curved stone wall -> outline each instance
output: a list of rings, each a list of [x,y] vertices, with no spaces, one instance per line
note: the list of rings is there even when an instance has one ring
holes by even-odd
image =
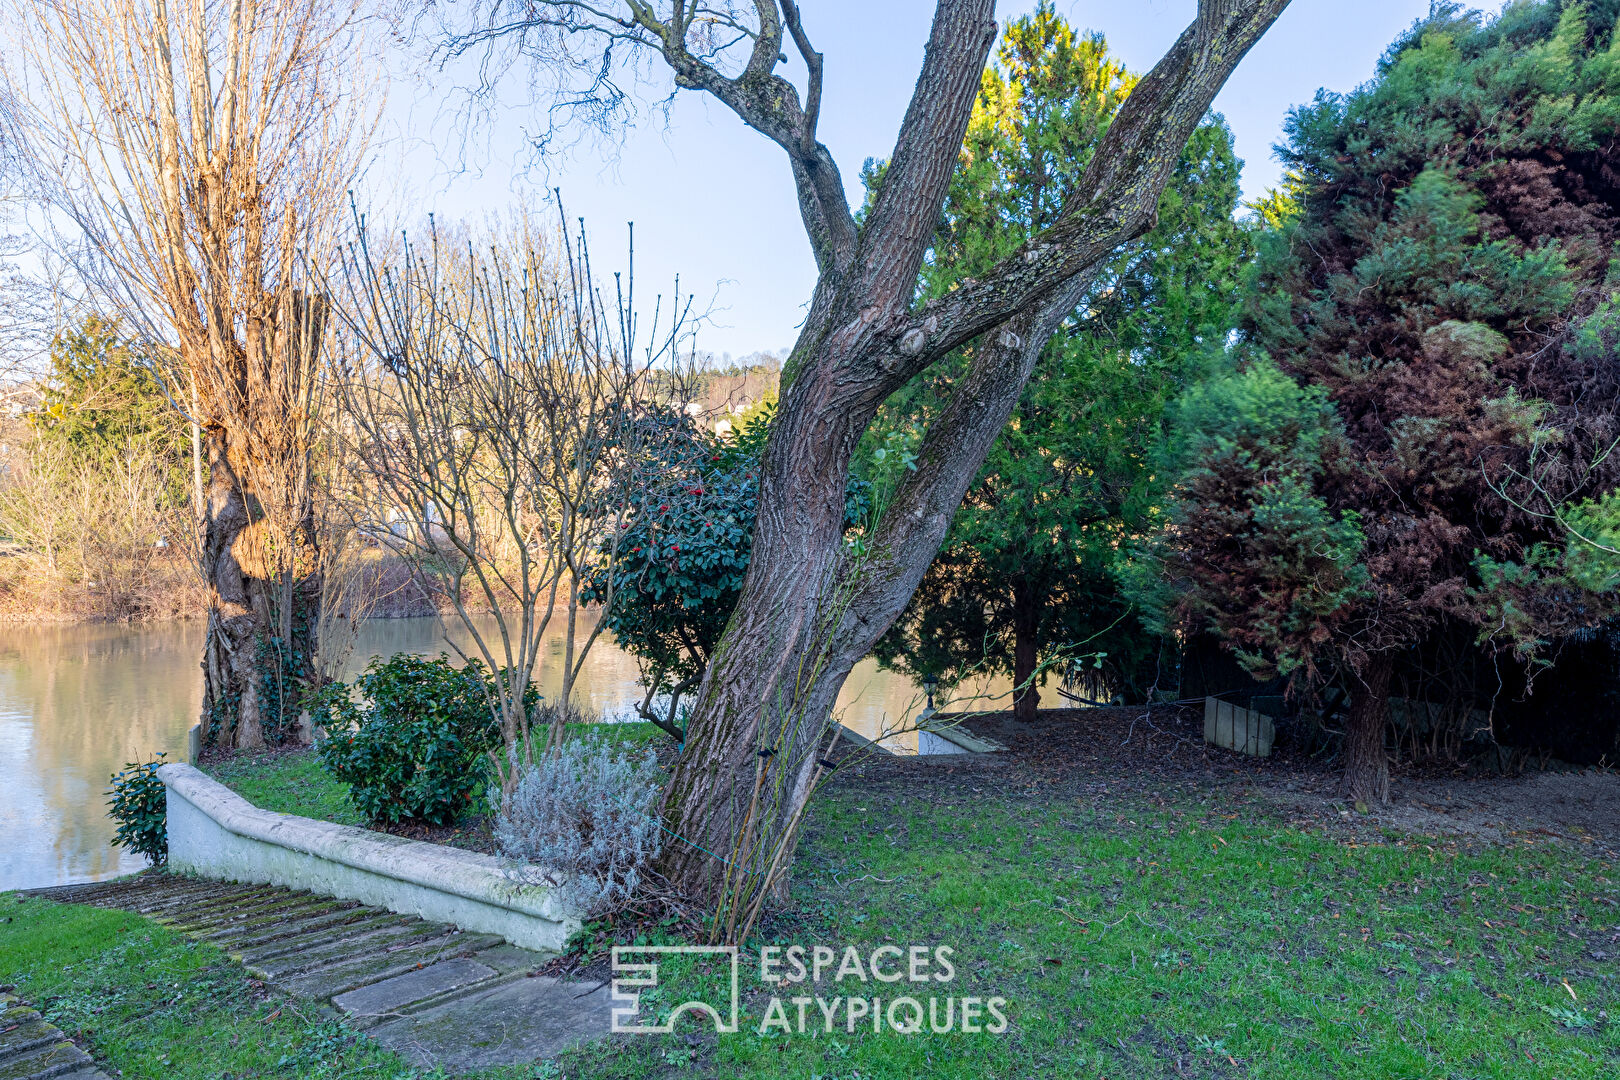
[[[167,789],[169,864],[173,870],[221,880],[289,886],[456,925],[466,930],[502,935],[508,942],[528,949],[559,951],[580,925],[578,914],[563,907],[552,887],[535,883],[536,869],[482,854],[261,809],[188,764],[172,763],[157,770]]]

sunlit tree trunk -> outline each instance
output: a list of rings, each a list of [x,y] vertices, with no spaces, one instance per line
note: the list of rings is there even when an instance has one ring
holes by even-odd
[[[249,512],[228,459],[225,432],[216,428],[208,433],[209,474],[200,567],[209,589],[209,610],[205,641],[203,721],[206,742],[248,748],[264,745],[255,668],[254,641],[264,630],[249,593],[248,582],[234,551],[236,542],[250,523]]]
[[[200,522],[198,565],[209,594],[203,721],[208,743],[253,747],[297,732],[299,688],[312,675],[323,556],[313,498],[326,303],[306,291],[307,270],[327,258],[343,220],[344,197],[369,137],[368,89],[358,75],[364,50],[357,10],[313,0],[111,0],[91,5],[22,0],[21,61],[1,74],[34,186],[78,233],[63,251],[102,304],[128,319],[156,348],[171,398],[193,424],[193,493]]]
[[[940,0],[918,84],[884,179],[857,231],[841,202],[823,196],[817,180],[834,166],[808,129],[791,140],[803,214],[822,269],[812,308],[785,371],[782,398],[763,463],[752,561],[736,608],[694,703],[686,744],[665,796],[666,824],[677,839],[667,844],[660,870],[689,895],[715,897],[722,883],[725,853],[737,851],[759,750],[771,751],[772,785],[761,834],[781,836],[817,774],[832,706],[847,674],[902,611],[943,539],[959,501],[1014,407],[1044,342],[1073,308],[1095,271],[1124,243],[1150,226],[1160,193],[1188,137],[1237,61],[1287,4],[1285,0],[1201,2],[1200,18],[1126,100],[1059,220],[991,273],[919,309],[912,307],[916,274],[942,204],[995,27],[990,0]],[[884,399],[937,359],[968,340],[977,340],[972,366],[924,437],[915,464],[853,551],[844,535],[844,493],[854,449]],[[730,87],[713,88],[678,54],[671,62],[678,72],[726,100]],[[795,36],[818,78],[820,58]],[[731,104],[747,117],[749,100]]]
[[[843,680],[905,606],[941,542],[960,500],[1017,400],[1044,341],[1073,309],[1097,269],[1151,224],[1161,192],[1191,134],[1237,62],[1285,8],[1288,0],[1199,0],[1196,19],[1126,100],[1053,224],[982,276],[925,305],[916,305],[919,271],[935,232],[996,28],[994,0],[938,0],[919,77],[891,155],[859,221],[851,210],[837,162],[817,136],[825,67],[795,0],[724,4],[725,19],[742,31],[717,47],[711,10],[679,0],[589,4],[563,0],[498,0],[448,43],[451,53],[502,48],[516,36],[527,55],[565,72],[598,71],[594,83],[572,99],[601,121],[623,101],[617,55],[638,49],[665,62],[677,88],[708,93],[785,151],[819,275],[805,323],[782,375],[782,396],[763,461],[751,562],[737,606],[695,698],[684,749],[666,793],[663,876],[688,895],[721,899],[730,852],[755,860],[741,879],[746,891],[792,861],[784,847],[822,765],[831,709]],[[974,360],[921,442],[914,471],[881,497],[877,515],[846,545],[843,498],[855,447],[883,402],[916,375],[972,341]],[[805,67],[804,92],[780,73],[791,47]],[[745,832],[742,821],[757,800],[764,807]]]

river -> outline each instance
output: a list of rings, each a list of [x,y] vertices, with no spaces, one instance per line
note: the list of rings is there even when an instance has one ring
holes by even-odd
[[[113,827],[105,812],[105,791],[110,774],[124,764],[167,752],[170,760],[184,760],[186,733],[201,711],[201,621],[138,625],[0,626],[0,890],[102,879],[140,869],[145,860],[110,845]],[[922,695],[909,681],[866,661],[857,667],[840,696],[839,718],[850,728],[873,739],[904,726],[922,705]],[[634,660],[603,638],[592,648],[575,696],[607,718],[629,717],[642,693]],[[367,620],[346,669],[352,675],[374,656],[403,651],[433,655],[445,648],[446,624],[435,618]],[[560,628],[548,633],[539,672],[541,693],[556,692],[562,644]],[[899,753],[916,753],[916,733],[884,737],[884,744]],[[465,630],[452,619],[448,625],[454,639],[466,644]]]

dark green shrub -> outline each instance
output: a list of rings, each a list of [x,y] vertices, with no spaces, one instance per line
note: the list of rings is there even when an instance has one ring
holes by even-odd
[[[352,685],[337,683],[325,687],[313,702],[312,719],[327,731],[316,747],[324,767],[337,779],[349,785],[349,796],[356,809],[373,821],[395,823],[407,820],[449,825],[475,804],[487,777],[486,754],[500,743],[500,732],[493,708],[495,685],[485,666],[475,660],[458,669],[444,653],[434,660],[400,652],[385,661],[378,657]]]
[[[603,543],[617,552],[587,575],[580,592],[582,602],[601,604],[613,598],[603,615],[604,625],[619,646],[638,658],[644,683],[655,688],[655,697],[667,695],[667,706],[642,706],[640,714],[679,740],[684,739],[679,708],[681,697],[699,684],[739,596],[749,561],[757,508],[759,463],[775,412],[774,399],[767,399],[752,416],[742,420],[734,437],[711,436],[684,413],[655,414],[647,420],[646,445],[636,451],[657,466],[625,501],[631,508],[616,539]],[[846,486],[845,527],[854,527],[870,509],[870,484],[851,476]]]
[[[156,774],[156,769],[165,762],[156,760],[144,763],[130,763],[121,771],[111,776],[111,786],[107,792],[110,817],[117,823],[113,844],[131,849],[145,856],[156,866],[166,863],[168,851],[166,828],[166,788]]]

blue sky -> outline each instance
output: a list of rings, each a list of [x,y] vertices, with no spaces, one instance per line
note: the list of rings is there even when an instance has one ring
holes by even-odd
[[[669,293],[674,277],[713,312],[699,346],[736,355],[791,346],[813,285],[814,265],[799,223],[790,176],[781,153],[722,106],[692,91],[678,95],[668,125],[651,121],[624,133],[617,148],[586,141],[540,168],[526,138],[544,122],[534,105],[513,103],[497,109],[462,153],[452,78],[412,61],[399,64],[387,114],[380,163],[369,175],[376,203],[408,208],[407,223],[433,210],[441,219],[481,220],[523,208],[550,215],[549,188],[559,187],[570,218],[585,217],[599,269],[623,268],[627,221],[635,221],[637,294]],[[1346,91],[1371,76],[1377,58],[1394,36],[1427,11],[1429,0],[1296,0],[1251,52],[1214,103],[1233,129],[1248,197],[1274,184],[1280,172],[1271,151],[1289,107],[1310,100],[1319,87]],[[933,7],[931,0],[804,0],[804,26],[826,58],[826,85],[820,133],[840,164],[852,200],[860,198],[858,170],[864,158],[888,155],[914,83]],[[1104,32],[1112,50],[1136,71],[1149,69],[1194,15],[1197,0],[1057,0],[1056,8],[1078,26]],[[1003,22],[1034,4],[1003,0],[997,11]],[[522,96],[514,83],[507,100]]]

